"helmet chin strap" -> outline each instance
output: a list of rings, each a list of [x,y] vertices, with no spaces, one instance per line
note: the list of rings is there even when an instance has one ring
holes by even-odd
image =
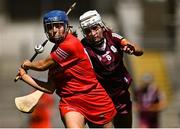
[[[103,43],[104,44],[105,43],[105,39],[103,37],[101,40],[97,42],[91,41],[89,41],[90,45],[95,48],[101,47]]]
[[[63,41],[67,35],[70,28],[67,23],[65,26],[64,24],[65,32],[64,30],[65,36],[64,37],[54,38],[50,38],[50,37],[48,33],[49,32],[45,32],[46,35],[50,42],[51,41],[53,43],[57,44]]]
[[[94,48],[100,51],[104,51],[106,47],[106,39],[103,38],[102,40],[98,42],[98,44],[94,46]]]
[[[50,42],[57,44],[61,42],[64,38],[63,37],[55,38],[50,38],[47,32],[46,35]]]
[[[104,38],[102,38],[102,39],[94,44],[95,47],[97,47],[101,46],[104,42]]]
[[[67,32],[64,33],[66,33],[64,37],[54,38],[51,39],[49,38],[50,41],[56,44],[58,44],[64,40],[67,35]]]

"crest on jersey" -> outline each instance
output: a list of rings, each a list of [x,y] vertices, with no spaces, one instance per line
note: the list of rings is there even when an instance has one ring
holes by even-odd
[[[116,50],[115,46],[111,46],[110,48],[115,54],[117,52],[117,48]]]
[[[97,55],[97,56],[100,61],[102,60],[101,56]]]

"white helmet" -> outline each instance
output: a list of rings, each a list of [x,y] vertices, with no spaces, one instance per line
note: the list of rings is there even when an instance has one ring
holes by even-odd
[[[100,14],[95,10],[91,10],[86,12],[82,15],[81,15],[79,19],[80,25],[82,29],[83,30],[92,26],[98,24],[103,27],[104,25],[101,18]]]

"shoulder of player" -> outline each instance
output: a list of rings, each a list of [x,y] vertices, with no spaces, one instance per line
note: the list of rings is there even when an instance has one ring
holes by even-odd
[[[76,42],[80,42],[80,40],[78,38],[71,34],[68,34],[65,40],[65,42],[72,43]]]
[[[70,48],[77,45],[78,44],[80,44],[80,40],[71,34],[68,34],[66,37],[66,38],[63,42],[59,44],[59,47],[64,46],[70,47]]]
[[[85,38],[81,39],[81,42],[84,47],[87,47],[88,45],[87,40],[88,39]]]
[[[115,38],[122,39],[124,38],[120,35],[116,33],[112,32],[112,37]]]
[[[82,47],[82,45],[79,39],[72,35],[73,34],[68,34],[66,38],[63,42],[59,44],[59,47],[62,49],[67,49],[65,50],[70,52],[71,51],[75,51],[80,48]]]

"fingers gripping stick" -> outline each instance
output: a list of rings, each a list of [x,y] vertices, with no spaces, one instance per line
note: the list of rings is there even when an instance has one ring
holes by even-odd
[[[48,41],[49,40],[45,40],[41,45],[36,45],[34,49],[35,49],[35,54],[31,57],[30,61],[32,62],[38,54],[42,53],[44,49],[44,47]],[[17,82],[20,77],[18,74],[14,80],[14,82]]]
[[[128,44],[124,46],[123,51],[129,54],[133,54],[135,51],[135,50],[134,46],[133,46],[129,44]]]

